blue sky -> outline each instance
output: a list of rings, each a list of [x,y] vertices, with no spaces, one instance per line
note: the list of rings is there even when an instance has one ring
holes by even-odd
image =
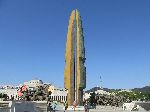
[[[50,82],[58,86],[63,87],[64,65],[66,37],[69,18],[70,14],[73,9],[78,9],[82,17],[84,31],[86,52],[87,82],[87,89],[88,89],[94,86],[101,85],[104,87],[115,88],[125,88],[142,87],[150,84],[150,9],[150,0],[77,0],[31,0],[0,0],[0,84],[18,84],[31,79],[41,79],[45,82]],[[100,85],[100,74],[103,82]]]

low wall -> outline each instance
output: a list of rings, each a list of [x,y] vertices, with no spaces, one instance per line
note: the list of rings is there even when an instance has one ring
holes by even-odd
[[[0,112],[36,112],[36,104],[33,102],[18,101],[0,101]]]
[[[15,102],[14,106],[15,112],[36,112],[36,105],[35,107],[36,104],[32,102]]]
[[[123,106],[123,110],[130,110],[131,111],[134,107],[138,107],[140,109],[141,108],[145,110],[146,111],[150,111],[150,102],[144,102],[138,101],[134,101],[130,103],[124,103]]]
[[[135,102],[135,105],[138,105],[147,111],[150,111],[150,102]]]

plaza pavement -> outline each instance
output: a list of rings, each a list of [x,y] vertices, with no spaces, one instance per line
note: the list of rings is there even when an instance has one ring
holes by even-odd
[[[97,108],[95,109],[89,109],[89,112],[130,112],[132,111],[122,110],[122,107],[118,107],[104,106],[97,106]],[[80,110],[76,111],[78,110],[74,111],[69,110],[65,111],[66,112],[86,112],[82,110],[83,111],[78,111]],[[146,111],[142,109],[137,112],[150,112],[150,111]],[[64,112],[64,111],[56,111],[59,112]]]

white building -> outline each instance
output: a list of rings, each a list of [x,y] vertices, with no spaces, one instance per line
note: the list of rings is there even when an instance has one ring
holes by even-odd
[[[100,89],[100,90],[95,91],[96,94],[101,94],[110,95],[110,93],[106,91]]]
[[[0,91],[0,93],[5,94],[7,94],[9,100],[10,99],[11,99],[13,96],[14,100],[18,100],[18,98],[17,89],[15,88],[1,88]]]
[[[50,96],[50,98],[54,101],[56,101],[63,102],[67,100],[67,92],[65,88],[60,88],[55,86],[48,83],[49,86],[50,85],[49,89],[47,90],[52,92]],[[29,80],[31,81],[24,82],[23,85],[25,85],[30,89],[34,88],[38,86],[43,86],[44,84],[48,84],[47,83],[43,83],[43,81],[41,80]]]
[[[43,81],[41,80],[32,80],[22,83],[28,87],[34,88],[35,87],[39,86],[43,86]]]
[[[117,92],[132,92],[132,90],[128,89],[123,89],[119,91]]]
[[[89,94],[91,93],[84,93],[83,98],[83,100],[85,100],[89,99],[91,95]]]
[[[95,94],[104,94],[102,95],[106,94],[104,95],[110,95],[110,93],[100,89],[100,90],[95,91]],[[91,95],[89,94],[91,93],[84,93],[83,99],[85,100],[89,99]]]
[[[67,100],[67,93],[66,89],[62,88],[54,87],[56,86],[52,85],[49,87],[49,91],[53,92],[52,93],[50,96],[50,97],[53,101],[57,101],[64,102]]]
[[[14,88],[10,87],[12,86],[8,87],[4,87],[6,88],[2,87],[0,90],[0,93],[7,94],[9,97],[9,99],[13,97],[14,97],[14,100],[18,100],[18,96],[17,91],[19,87],[23,87],[21,86],[26,85],[29,90],[30,88],[30,90],[35,88],[39,86],[49,85],[49,87],[48,91],[51,91],[52,92],[50,96],[50,100],[51,99],[54,101],[64,102],[67,101],[67,90],[64,88],[60,88],[50,84],[43,83],[43,81],[41,80],[29,80],[31,81],[23,82],[25,83],[19,85],[18,88]]]

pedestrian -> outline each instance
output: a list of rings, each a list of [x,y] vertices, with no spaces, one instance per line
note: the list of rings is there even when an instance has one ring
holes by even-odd
[[[53,112],[55,112],[56,111],[57,103],[56,101],[53,106]]]
[[[66,111],[68,107],[68,103],[66,101],[64,102],[65,110],[64,112]]]
[[[73,102],[73,108],[75,112],[76,105],[76,101]]]
[[[84,105],[85,112],[88,112],[88,102],[86,101]]]
[[[49,100],[47,102],[47,112],[52,112],[53,111],[52,106],[52,102],[53,101]]]

